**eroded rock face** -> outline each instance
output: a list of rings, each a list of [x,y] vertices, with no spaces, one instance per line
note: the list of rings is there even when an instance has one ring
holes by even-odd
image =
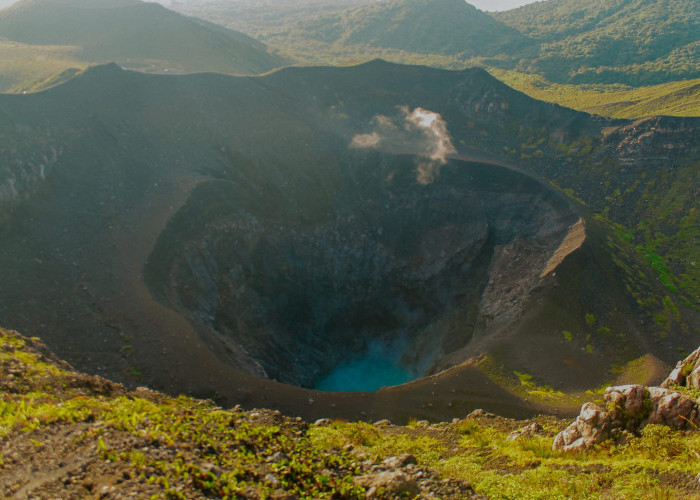
[[[587,403],[582,406],[580,414],[572,424],[556,436],[552,449],[566,451],[584,450],[609,439],[624,440],[631,433],[637,433],[648,424],[657,424],[669,426],[678,429],[697,429],[700,424],[700,405],[695,401],[682,394],[659,387],[646,387],[639,385],[609,387],[604,394],[605,409],[593,403]]]

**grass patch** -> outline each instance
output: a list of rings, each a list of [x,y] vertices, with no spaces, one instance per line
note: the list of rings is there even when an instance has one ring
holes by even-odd
[[[261,498],[273,497],[281,491],[298,498],[363,498],[366,491],[352,482],[362,472],[359,461],[369,457],[378,463],[386,457],[409,453],[415,456],[419,466],[435,470],[443,477],[467,481],[481,494],[493,499],[608,498],[700,498],[695,476],[700,468],[700,433],[680,432],[658,425],[646,426],[640,437],[620,446],[607,442],[587,452],[567,453],[552,451],[554,436],[571,422],[553,417],[536,417],[543,430],[534,436],[511,439],[512,432],[534,422],[484,416],[430,425],[376,426],[363,422],[334,421],[329,425],[311,425],[267,411],[224,410],[209,403],[185,397],[172,398],[155,392],[131,393],[116,385],[74,373],[39,352],[35,342],[0,329],[0,366],[5,380],[0,405],[0,435],[6,444],[25,436],[37,453],[46,448],[56,426],[82,425],[80,437],[72,439],[76,445],[87,444],[101,460],[127,468],[160,498],[187,498],[193,496],[236,497],[256,495]],[[527,373],[505,375],[494,368],[495,362],[487,359],[480,366],[504,380],[506,385],[530,395],[546,390]],[[622,377],[645,370],[650,364],[644,357],[619,368]]]
[[[685,117],[693,117],[700,116],[700,79],[686,80],[636,88],[618,84],[577,85],[553,83],[540,75],[523,73],[495,68],[489,68],[490,73],[508,85],[537,99],[558,104],[567,107],[587,112],[615,118],[637,119],[648,116],[663,115]]]
[[[60,81],[57,77],[65,71],[71,69],[83,70],[89,66],[87,62],[78,60],[76,56],[80,49],[75,47],[30,45],[6,40],[0,40],[0,92],[13,93],[32,92],[45,89],[54,81]]]

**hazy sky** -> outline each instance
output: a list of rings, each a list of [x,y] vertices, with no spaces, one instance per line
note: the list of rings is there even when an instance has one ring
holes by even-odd
[[[467,0],[467,2],[484,11],[496,11],[507,10],[531,3],[537,0]]]

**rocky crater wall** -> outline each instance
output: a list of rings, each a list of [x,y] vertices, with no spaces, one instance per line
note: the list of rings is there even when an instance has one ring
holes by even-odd
[[[392,363],[416,378],[466,361],[473,336],[487,336],[492,325],[515,320],[523,303],[580,216],[565,199],[548,187],[520,173],[499,167],[452,160],[431,185],[423,186],[416,182],[414,157],[374,154],[353,156],[330,168],[323,183],[301,176],[296,180],[278,178],[273,167],[258,172],[255,184],[249,179],[221,179],[200,185],[161,236],[146,268],[147,281],[159,299],[186,316],[203,335],[215,337],[226,346],[221,355],[250,373],[302,387],[313,387],[344,363],[367,356],[378,345]],[[275,188],[279,197],[262,196]]]

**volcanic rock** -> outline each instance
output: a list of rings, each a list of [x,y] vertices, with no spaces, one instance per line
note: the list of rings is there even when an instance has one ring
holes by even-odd
[[[678,362],[676,366],[667,378],[662,382],[661,387],[666,388],[670,388],[675,385],[683,386],[689,388],[700,388],[700,347],[684,359]]]
[[[389,471],[383,471],[362,476],[353,479],[354,483],[366,488],[369,490],[383,488],[387,493],[395,495],[404,495],[412,497],[418,494],[420,490],[415,480],[405,473],[400,471],[391,470]],[[368,494],[368,497],[372,496]]]
[[[700,406],[697,402],[682,394],[664,388],[654,387],[647,388],[639,385],[608,387],[604,396],[607,410],[593,403],[586,403],[582,406],[580,414],[572,424],[556,436],[553,445],[553,449],[565,451],[584,450],[609,439],[627,439],[628,433],[637,433],[650,424],[661,424],[677,429],[697,429],[700,424]]]

